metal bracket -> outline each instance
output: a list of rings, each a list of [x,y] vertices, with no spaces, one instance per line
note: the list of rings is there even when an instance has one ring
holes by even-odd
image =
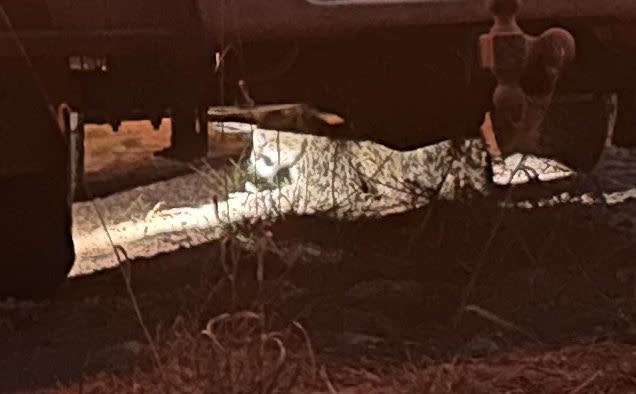
[[[494,110],[492,116],[493,126],[499,147],[504,155],[516,152],[533,153],[543,153],[540,141],[540,127],[552,100],[558,79],[565,65],[575,57],[576,46],[574,37],[565,29],[553,28],[536,37],[525,34],[515,20],[523,0],[488,0],[488,7],[494,18],[494,23],[490,31],[479,38],[481,66],[490,70],[498,81],[493,96]]]
[[[85,137],[84,122],[80,113],[72,110],[68,104],[62,102],[57,109],[57,118],[59,127],[67,144],[69,161],[68,166],[70,186],[69,195],[69,205],[75,201],[86,197],[86,192],[84,180],[85,164],[85,156],[84,141]]]

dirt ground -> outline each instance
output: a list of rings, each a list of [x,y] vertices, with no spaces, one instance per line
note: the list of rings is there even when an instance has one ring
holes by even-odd
[[[117,191],[168,179],[191,172],[187,166],[178,162],[154,156],[154,152],[160,151],[170,145],[170,119],[164,119],[158,130],[153,130],[149,121],[135,121],[123,122],[118,132],[114,133],[109,125],[88,125],[86,132],[85,151],[86,159],[85,164],[86,180],[92,196],[97,197],[111,194]],[[226,133],[216,129],[209,124],[210,150],[207,158],[212,164],[220,165],[230,158],[238,158],[246,144],[243,138],[230,132]]]
[[[608,225],[603,219],[610,208],[573,206],[526,211],[499,208],[493,198],[464,203],[440,203],[415,212],[367,222],[337,223],[322,218],[290,217],[281,223],[229,229],[226,239],[137,261],[128,265],[70,279],[49,303],[17,306],[7,303],[0,310],[0,392],[15,393],[308,393],[636,393],[636,247],[630,234]],[[154,182],[156,178],[187,170],[186,166],[152,160],[147,152],[168,143],[165,130],[139,138],[145,126],[136,123],[117,137],[101,130],[87,144],[89,177],[95,189],[107,195],[123,176],[105,163],[119,163],[119,168],[133,172],[137,182]],[[128,149],[106,149],[111,144],[145,151],[133,157]]]

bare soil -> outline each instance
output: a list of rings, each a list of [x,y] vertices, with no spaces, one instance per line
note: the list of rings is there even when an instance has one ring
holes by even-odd
[[[171,125],[170,119],[163,119],[159,130],[153,130],[149,121],[136,121],[124,122],[116,134],[109,125],[87,125],[85,145],[85,168],[87,185],[93,197],[99,197],[129,188],[164,180],[192,172],[187,164],[155,156],[155,153],[169,146]],[[225,164],[229,158],[238,158],[246,146],[245,138],[236,134],[223,133],[210,125],[208,129],[210,149],[206,159],[215,166]]]
[[[196,393],[319,392],[334,393],[636,393],[636,245],[630,235],[603,223],[606,208],[574,206],[527,211],[501,210],[492,198],[465,203],[439,203],[422,210],[379,220],[343,224],[317,217],[290,217],[280,223],[230,231],[228,239],[137,261],[127,266],[69,280],[50,303],[19,307],[5,305],[0,311],[0,393],[140,393],[171,392]],[[137,170],[142,181],[145,161],[136,157],[120,167]],[[89,172],[112,172],[112,168],[90,160]],[[129,278],[141,316],[137,316],[124,277]],[[206,335],[202,333],[210,319],[225,314]],[[266,314],[261,321],[242,311]],[[161,145],[159,134],[152,149]],[[88,151],[100,151],[96,143]]]

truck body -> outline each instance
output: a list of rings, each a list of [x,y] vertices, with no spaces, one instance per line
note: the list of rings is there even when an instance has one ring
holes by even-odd
[[[490,30],[493,18],[484,2],[476,0],[17,0],[0,0],[0,183],[13,190],[0,203],[37,205],[38,195],[30,185],[37,181],[56,179],[68,185],[71,156],[63,135],[66,122],[58,121],[72,109],[85,122],[110,122],[115,128],[122,120],[145,118],[152,120],[171,115],[173,123],[173,157],[190,158],[204,151],[205,138],[196,137],[206,119],[208,106],[301,103],[340,115],[351,125],[342,137],[373,140],[398,149],[411,149],[443,139],[477,135],[485,113],[492,109],[492,93],[498,81],[480,65],[479,38]],[[634,127],[636,48],[636,0],[527,0],[518,14],[519,24],[529,34],[539,34],[551,27],[565,28],[576,40],[576,57],[559,78],[556,96],[619,94],[619,127],[626,136]],[[14,255],[0,269],[11,273],[13,288],[0,283],[0,293],[30,292],[66,275],[73,253],[68,253],[70,222],[68,217],[42,225],[39,250],[60,250],[61,262],[42,263],[28,230],[36,224],[22,221],[19,216],[1,220],[22,227],[9,242]],[[602,115],[597,122],[584,121],[589,133],[563,139],[563,154],[578,159],[587,146],[579,141],[601,141]],[[57,196],[47,209],[68,209],[68,196]],[[591,100],[585,112],[603,111],[602,102]],[[23,275],[41,270],[40,280]],[[586,162],[598,156],[583,152]],[[46,233],[67,234],[63,237],[47,237]]]

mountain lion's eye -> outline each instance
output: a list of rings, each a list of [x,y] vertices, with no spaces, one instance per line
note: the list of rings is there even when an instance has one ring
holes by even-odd
[[[262,156],[261,158],[265,163],[268,166],[273,166],[273,164],[274,164],[270,158],[266,156]]]

